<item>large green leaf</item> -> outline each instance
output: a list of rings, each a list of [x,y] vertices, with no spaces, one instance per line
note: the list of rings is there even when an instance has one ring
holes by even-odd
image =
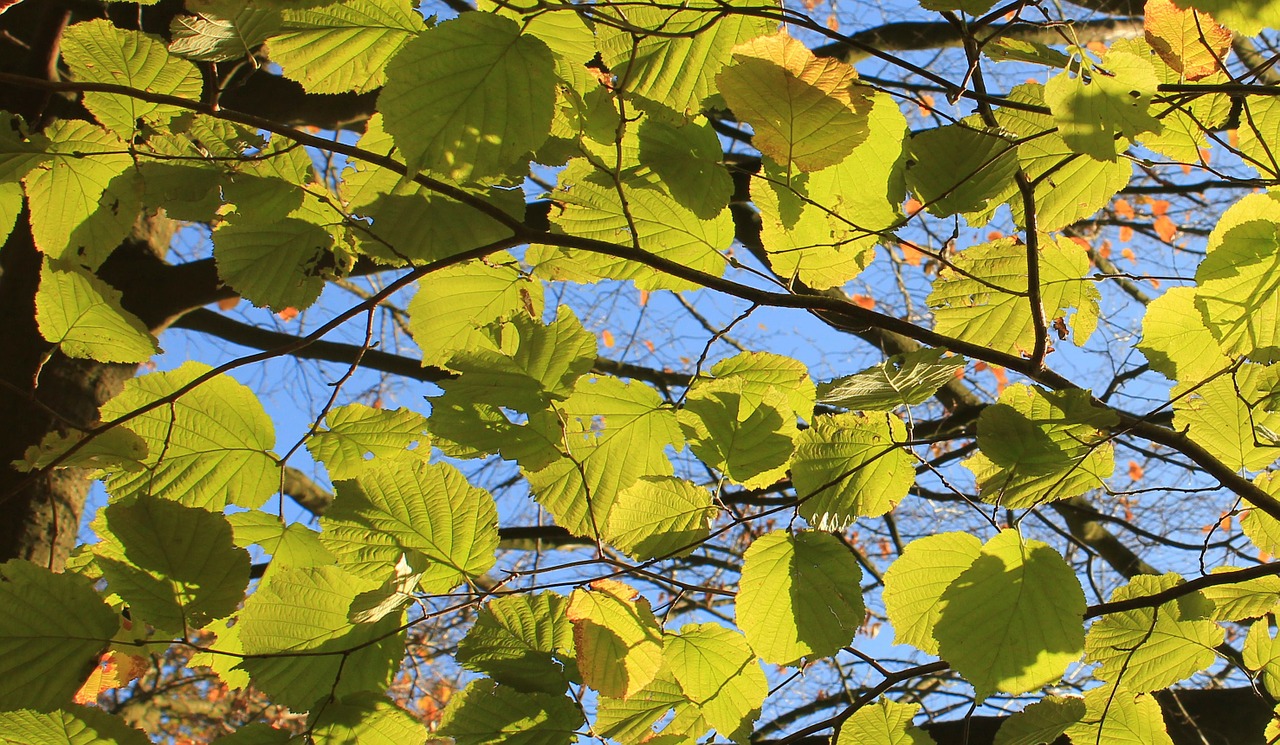
[[[119,625],[119,618],[100,598],[87,578],[71,573],[56,574],[23,560],[14,559],[0,565],[0,711],[31,709],[47,712],[69,704],[74,694],[91,672]]]
[[[804,532],[793,534],[779,529],[755,540],[745,554],[735,612],[736,621],[754,650],[766,662],[781,665],[795,665],[803,659],[814,660],[831,655],[850,642],[863,620],[864,606],[859,585],[861,571],[853,554],[840,540],[827,533]]]
[[[1256,618],[1275,611],[1280,602],[1280,576],[1265,576],[1252,579],[1207,587],[1200,591],[1200,595],[1213,604],[1213,609],[1206,617],[1216,621],[1239,621],[1251,618]],[[1237,571],[1238,567],[1220,566],[1213,569],[1211,574],[1219,574]],[[1254,510],[1250,514],[1255,514],[1261,511]]]
[[[916,539],[907,545],[905,551],[885,572],[882,597],[887,615],[894,631],[894,643],[912,645],[930,654],[938,654],[938,645],[933,633],[943,609],[942,596],[947,589],[960,575],[971,567],[980,554],[981,542],[975,535],[961,532],[947,532]]]
[[[661,669],[663,656],[662,631],[650,608],[648,600],[624,583],[614,580],[601,580],[591,584],[589,589],[577,589],[571,596],[567,612],[568,619],[572,622],[577,662],[584,683],[604,696],[627,699],[650,683]]]
[[[1161,706],[1155,698],[1149,695],[1135,695],[1122,689],[1117,691],[1111,686],[1100,686],[1084,693],[1085,713],[1078,721],[1067,728],[1066,732],[1072,743],[1106,743],[1110,745],[1175,745],[1167,733]]]
[[[756,656],[741,635],[716,623],[684,625],[677,634],[665,636],[664,652],[666,662],[686,697],[699,708],[706,721],[722,736],[740,742],[750,740],[751,726],[758,716],[768,690],[768,684]]]
[[[1083,617],[1086,605],[1083,591],[1070,565],[1049,545],[1033,540],[1024,540],[1016,530],[1006,529],[984,545],[978,558],[952,582],[941,598],[942,608],[934,633],[940,654],[975,688],[979,701],[996,692],[1019,693],[1031,692],[1061,677],[1084,649]]]
[[[812,426],[799,434],[791,467],[792,481],[801,504],[799,513],[819,530],[842,531],[852,525],[858,517],[883,515],[906,495],[915,478],[911,454],[894,443],[907,440],[906,428],[902,421],[890,415],[866,415],[847,413],[816,418]]]
[[[231,526],[223,515],[142,494],[134,500],[109,504],[103,511],[110,537],[103,536],[107,549],[99,551],[101,565],[111,591],[119,595],[140,618],[170,633],[184,633],[190,628],[200,628],[215,619],[230,615],[243,600],[249,577],[249,554],[234,545]]]
[[[95,276],[64,263],[45,260],[41,270],[39,288],[36,294],[36,320],[42,336],[47,340],[58,345],[61,352],[69,357],[98,360],[104,362],[141,363],[159,351],[156,341],[138,318],[120,307],[120,293]]]
[[[1143,608],[1107,614],[1096,620],[1090,628],[1085,645],[1089,660],[1101,664],[1095,673],[1099,679],[1115,684],[1130,692],[1144,692],[1162,689],[1212,665],[1216,657],[1214,648],[1223,642],[1224,630],[1215,622],[1204,618],[1208,604],[1192,594],[1153,608]],[[1110,598],[1112,602],[1148,596],[1181,584],[1182,579],[1173,573],[1160,576],[1139,575],[1132,578],[1128,584],[1117,589]]]
[[[668,742],[679,743],[697,741],[711,726],[702,715],[699,707],[689,700],[668,669],[664,669],[649,685],[628,699],[601,697],[594,727],[598,734],[627,745]],[[660,722],[662,726],[657,733],[652,727]]]
[[[499,683],[521,691],[560,694],[565,692],[570,681],[578,681],[573,627],[567,616],[568,599],[552,592],[539,592],[531,595],[513,595],[493,600],[481,609],[471,629],[459,644],[456,660],[469,670],[486,674]]]
[[[171,40],[168,47],[171,54],[195,61],[218,62],[247,57],[259,45],[278,30],[280,25],[280,13],[274,9],[242,6],[233,14],[223,17],[213,13],[182,14],[175,17],[170,26]]]
[[[865,706],[859,709],[841,725],[839,734],[833,745],[933,745],[934,741],[926,732],[912,725],[912,720],[920,708],[919,704],[898,703],[881,698],[876,704]]]
[[[380,466],[390,461],[408,463],[426,459],[431,451],[426,431],[427,418],[409,409],[376,409],[357,402],[331,409],[324,418],[327,428],[318,430],[307,442],[308,451],[317,459],[324,462],[332,480],[342,480],[356,477],[373,466]]]
[[[1086,705],[1082,699],[1048,696],[1006,719],[997,732],[994,745],[1041,745],[1054,742],[1072,725],[1081,720],[1086,712]]]
[[[465,13],[418,35],[404,46],[386,67],[387,82],[379,97],[379,107],[386,118],[386,128],[411,166],[429,169],[459,181],[474,181],[525,170],[529,153],[543,143],[550,131],[555,89],[554,58],[546,44],[535,36],[521,34],[520,26],[512,20],[488,13]]]
[[[649,168],[659,177],[661,185],[677,200],[703,219],[713,219],[727,206],[733,193],[733,182],[728,170],[722,165],[723,153],[718,137],[709,124],[698,122],[689,122],[676,125],[651,116],[645,118],[638,128],[638,160],[641,166]]]
[[[1028,354],[1034,349],[1036,334],[1027,292],[1027,247],[1012,238],[1003,239],[967,249],[954,256],[951,266],[941,272],[927,300],[936,317],[935,329],[940,333],[1013,354]],[[1046,322],[1067,317],[1069,309],[1075,309],[1073,342],[1082,346],[1097,326],[1100,293],[1092,282],[1084,279],[1090,267],[1088,257],[1079,245],[1065,238],[1051,239],[1045,235],[1039,243],[1037,257],[1041,281],[1040,298]]]
[[[818,58],[802,43],[782,31],[775,35],[757,38],[734,47],[732,53],[734,63],[718,74],[716,81],[726,102],[740,119],[753,126],[753,146],[785,168],[813,172],[834,165],[850,154],[868,135],[867,116],[871,106],[870,89],[857,86],[857,74],[850,65],[833,58]]]
[[[259,511],[247,511],[228,515],[227,520],[231,524],[236,544],[242,547],[256,545],[273,559],[267,569],[267,576],[281,567],[303,567],[328,565],[334,563],[334,558],[321,542],[319,533],[300,523],[284,523],[278,516]]]
[[[308,307],[318,299],[326,283],[320,266],[329,258],[333,237],[323,227],[301,219],[292,217],[263,224],[252,220],[229,222],[214,232],[215,255],[220,279],[243,297],[258,306],[266,306],[277,312],[288,308],[302,309]]]
[[[757,3],[752,0],[732,0],[723,3],[712,0],[691,0],[676,6],[652,0],[613,6],[601,11],[612,22],[598,25],[601,57],[607,66],[623,81],[627,92],[663,104],[679,113],[688,115],[702,110],[704,101],[716,91],[716,77],[730,60],[731,51],[738,44],[765,34],[776,28],[776,22],[751,13],[731,12],[736,8],[773,7],[773,2]]]
[[[1276,321],[1280,310],[1280,239],[1276,224],[1267,219],[1237,223],[1216,234],[1215,245],[1197,269],[1196,307],[1201,312],[1204,325],[1218,342],[1223,352],[1231,356],[1245,356],[1256,361],[1270,363],[1280,359],[1280,324]],[[1232,216],[1239,219],[1243,212],[1237,209]]]
[[[1021,383],[1005,389],[997,403],[984,409],[978,420],[978,444],[980,451],[963,462],[976,476],[983,500],[1013,508],[1026,507],[1079,495],[1100,486],[1114,471],[1113,448],[1105,429],[1119,422],[1114,412],[1093,407],[1087,392],[1075,390],[1048,392]]]
[[[1266,410],[1262,403],[1273,384],[1274,369],[1255,364],[1244,364],[1231,373],[1220,375],[1174,401],[1174,427],[1189,434],[1191,439],[1232,469],[1262,470],[1280,455],[1280,449],[1267,433],[1280,431],[1280,412]]]
[[[0,743],[7,745],[147,745],[150,741],[144,732],[129,726],[123,719],[96,708],[77,706],[41,714],[30,710],[6,711],[0,714]]]
[[[424,28],[422,17],[409,0],[347,0],[315,8],[283,11],[281,27],[268,40],[267,47],[271,60],[282,67],[284,76],[298,82],[310,93],[335,94],[351,91],[361,93],[373,90],[385,82],[385,69],[388,62],[404,45]]]
[[[275,701],[296,710],[306,710],[323,697],[383,689],[402,660],[404,652],[403,633],[395,633],[403,614],[391,614],[374,623],[359,623],[350,619],[358,596],[378,588],[379,581],[362,579],[334,566],[291,568],[274,573],[246,602],[235,628],[246,657],[240,664],[255,684]]]
[[[576,730],[585,723],[581,708],[571,698],[542,693],[524,693],[487,679],[472,681],[462,692],[453,695],[440,723],[438,734],[451,738],[459,745],[567,745],[577,740]]]
[[[1192,385],[1231,367],[1231,360],[1219,351],[1217,341],[1205,325],[1203,316],[1196,306],[1197,289],[1189,287],[1174,287],[1167,290],[1148,305],[1143,319],[1141,339],[1136,346],[1144,355],[1153,369],[1169,378],[1185,385]]]
[[[76,81],[115,84],[156,93],[176,96],[196,102],[200,100],[203,83],[200,73],[191,62],[171,56],[163,42],[146,34],[117,27],[110,20],[100,19],[71,25],[61,36],[61,57],[70,68]],[[102,125],[127,139],[144,122],[151,125],[162,125],[185,110],[169,105],[152,103],[130,96],[99,92],[86,92],[83,103]]]
[[[1254,36],[1267,27],[1273,28],[1280,27],[1280,3],[1273,0],[1177,0],[1176,4],[1180,7],[1191,7],[1212,15],[1212,18],[1244,36]]]
[[[790,461],[797,432],[796,415],[783,391],[771,387],[762,393],[753,389],[750,381],[731,376],[700,381],[690,390],[680,414],[680,421],[692,452],[706,464],[721,471],[728,480],[752,488],[766,486],[782,479]]]
[[[619,493],[610,512],[606,534],[610,543],[639,560],[645,560],[687,555],[708,537],[710,524],[719,509],[713,504],[711,491],[679,478],[662,476],[642,477],[642,478]]]
[[[1280,686],[1280,642],[1274,637],[1268,620],[1258,620],[1251,625],[1242,651],[1242,661],[1245,667],[1258,673],[1268,691]]]
[[[218,375],[171,401],[133,418],[124,425],[143,439],[148,449],[143,470],[112,473],[107,480],[108,491],[116,498],[145,494],[173,499],[189,506],[221,509],[227,503],[256,508],[279,489],[279,465],[269,449],[276,439],[271,422],[251,390],[225,375]],[[210,369],[201,363],[188,362],[173,371],[153,373],[128,381],[121,393],[102,407],[102,419],[109,421],[128,415],[139,407],[167,398]]]
[[[1015,146],[999,135],[961,123],[925,130],[912,136],[909,142],[906,181],[908,186],[931,214],[942,217],[959,213],[977,215],[969,222],[983,224],[992,209],[1007,198],[1008,189],[1018,165]]]
[[[583,376],[571,395],[552,410],[531,417],[529,425],[559,450],[550,463],[525,472],[535,499],[555,517],[556,523],[578,536],[602,537],[609,524],[610,512],[619,493],[644,477],[669,477],[674,472],[665,448],[681,446],[682,440],[674,412],[663,402],[655,390],[636,381],[624,382],[616,378]]]
[[[819,398],[821,402],[858,411],[891,411],[900,407],[917,405],[931,398],[937,390],[955,378],[958,372],[964,371],[965,359],[958,356],[943,357],[945,350],[938,348],[924,348],[911,352],[892,356],[884,362],[850,376],[837,379],[819,386]]]
[[[1044,85],[1044,99],[1052,112],[1061,137],[1073,150],[1100,160],[1114,160],[1127,146],[1127,141],[1144,132],[1161,132],[1162,124],[1147,111],[1158,84],[1153,65],[1150,60],[1128,51],[1113,49],[1103,58],[1101,66],[1086,70],[1064,70]]]
[[[424,592],[448,592],[460,583],[482,576],[493,564],[498,541],[496,507],[489,493],[470,484],[454,466],[417,461],[410,463],[392,463],[364,472],[356,480],[339,483],[335,501],[322,519],[322,542],[336,557],[340,566],[363,578],[383,579],[403,554],[416,571],[422,571],[421,587]]]
[[[803,419],[811,419],[816,395],[815,388],[805,364],[793,358],[766,352],[744,352],[717,362],[710,371],[714,379],[735,379],[741,381],[743,398],[751,405],[762,405],[772,388],[783,394],[792,410]]]

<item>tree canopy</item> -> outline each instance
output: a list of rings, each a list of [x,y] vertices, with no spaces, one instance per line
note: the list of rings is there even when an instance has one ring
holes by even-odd
[[[592,3],[376,0],[8,0],[0,17],[0,561],[0,744],[214,742],[238,745],[381,743],[653,744],[1264,743],[1279,737],[1280,481],[1272,477],[1280,443],[1280,133],[1280,2],[929,0],[841,9],[833,0],[602,0]]]

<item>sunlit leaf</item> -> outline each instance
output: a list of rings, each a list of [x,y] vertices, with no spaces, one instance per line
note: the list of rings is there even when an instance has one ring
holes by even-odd
[[[572,623],[578,665],[584,683],[604,696],[627,699],[654,679],[662,664],[662,644],[661,631],[647,600],[626,584],[613,580],[599,580],[586,590],[575,590],[570,599],[567,616]]]
[[[576,740],[576,730],[584,723],[581,708],[570,698],[543,693],[524,693],[482,678],[472,682],[462,691],[453,695],[441,721],[438,734],[452,738],[459,745],[568,745]]]
[[[493,600],[479,612],[475,624],[459,644],[456,660],[469,670],[486,674],[503,685],[522,691],[560,694],[566,690],[569,682],[578,680],[573,628],[567,616],[568,598],[549,592],[541,592],[530,595],[513,595]]]
[[[912,645],[930,654],[937,654],[938,646],[933,633],[943,609],[942,596],[949,586],[975,562],[981,550],[981,540],[969,533],[948,532],[919,538],[909,544],[904,552],[885,572],[883,598],[888,617],[893,626],[895,643]]]

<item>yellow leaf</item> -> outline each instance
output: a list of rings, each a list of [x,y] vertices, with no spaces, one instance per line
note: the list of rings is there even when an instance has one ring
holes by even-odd
[[[1170,68],[1181,73],[1185,80],[1194,81],[1207,77],[1222,68],[1221,62],[1230,50],[1232,35],[1231,31],[1217,23],[1207,14],[1190,9],[1180,9],[1170,0],[1146,0],[1144,24],[1147,41]]]

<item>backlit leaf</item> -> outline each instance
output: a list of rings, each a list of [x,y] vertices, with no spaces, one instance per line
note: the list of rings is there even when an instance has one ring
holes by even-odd
[[[349,91],[361,93],[375,89],[384,83],[386,63],[411,39],[424,28],[422,17],[408,0],[349,0],[315,8],[283,11],[281,26],[268,41],[268,52],[272,61],[282,66],[285,77],[295,80],[311,93],[334,94]]]
[[[649,602],[630,587],[615,580],[600,580],[592,584],[589,590],[575,590],[570,599],[567,616],[572,623],[578,665],[584,683],[605,696],[627,699],[652,681],[662,665],[662,646],[661,630],[650,608]]]
[[[722,736],[740,742],[749,740],[752,724],[759,715],[761,706],[768,691],[768,685],[757,658],[741,635],[716,623],[684,625],[678,634],[665,636],[664,658],[686,697],[699,708],[706,721]]]
[[[969,533],[947,532],[916,539],[909,544],[904,552],[885,572],[883,598],[886,612],[894,630],[895,644],[910,644],[930,654],[937,654],[938,646],[933,633],[943,609],[942,596],[949,586],[975,562],[981,550],[981,541]]]
[[[459,745],[568,745],[576,740],[576,731],[584,722],[581,710],[573,700],[566,697],[542,693],[523,693],[486,679],[478,679],[469,684],[466,689],[453,695],[441,721],[438,734],[452,738]]]
[[[57,345],[66,356],[105,362],[143,362],[159,351],[157,344],[140,320],[120,306],[120,293],[92,274],[77,269],[71,265],[45,260],[41,270],[40,286],[36,296],[36,321],[44,338]]]

